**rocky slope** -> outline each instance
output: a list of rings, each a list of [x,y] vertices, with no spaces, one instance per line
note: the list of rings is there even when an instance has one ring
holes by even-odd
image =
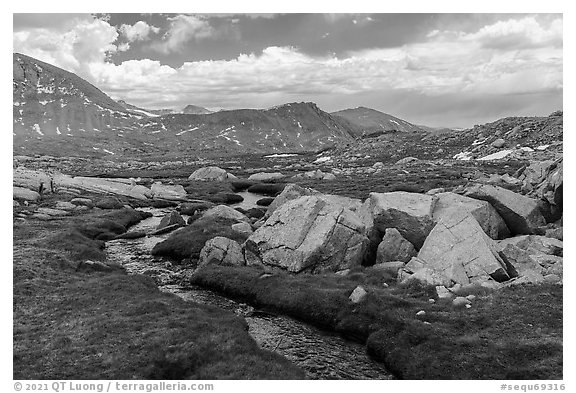
[[[318,150],[353,140],[353,130],[347,125],[320,109],[313,103],[292,103],[264,110],[246,109],[197,114],[158,114],[166,112],[143,109],[124,102],[116,102],[94,86],[74,74],[24,55],[14,54],[14,75],[13,86],[14,148],[15,154],[34,154],[92,156],[114,155],[118,156],[141,155],[145,153],[179,155],[183,152],[194,152],[211,151],[231,153],[275,153]],[[204,108],[188,106],[185,111],[208,112]]]
[[[109,97],[97,88],[74,74],[24,55],[16,53],[13,56],[13,131],[16,136],[29,137],[59,136],[63,138],[67,136],[77,136],[86,133],[100,133],[110,131],[128,126],[137,119],[135,115]]]
[[[423,131],[420,127],[398,118],[385,113],[380,112],[376,110],[364,107],[353,108],[330,113],[334,116],[343,119],[350,124],[355,134],[362,137],[369,137],[379,135],[386,133],[395,132],[421,133]]]
[[[313,102],[303,103],[290,103],[264,110],[246,109],[223,111],[202,115],[177,114],[147,119],[140,123],[144,134],[149,135],[162,134],[165,138],[164,142],[194,146],[199,150],[220,150],[264,153],[265,152],[288,152],[316,150],[335,145],[342,142],[351,142],[353,138],[351,130],[329,114],[321,110]],[[165,139],[169,134],[171,139]]]

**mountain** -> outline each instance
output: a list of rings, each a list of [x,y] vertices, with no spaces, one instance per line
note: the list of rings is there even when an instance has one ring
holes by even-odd
[[[18,53],[13,53],[13,134],[21,136],[37,136],[76,135],[87,132],[91,133],[120,128],[130,125],[136,119],[135,115],[94,86],[76,75],[46,63]]]
[[[208,114],[213,112],[205,108],[189,104],[182,111],[182,113],[187,114]]]
[[[175,155],[212,151],[219,154],[252,153],[273,153],[314,151],[354,141],[354,129],[344,121],[321,110],[312,102],[291,103],[263,110],[247,109],[212,112],[199,114],[164,114],[160,116],[152,110],[143,109],[122,101],[116,102],[96,87],[74,74],[27,56],[14,53],[13,95],[14,151],[18,154],[36,154],[85,156],[120,155]]]
[[[116,101],[127,110],[137,115],[144,115],[150,117],[155,117],[167,114],[171,114],[175,111],[171,109],[144,109],[128,103],[122,100]]]
[[[253,109],[244,109],[223,111],[207,114],[194,115],[188,114],[175,114],[149,119],[142,123],[143,133],[170,135],[179,143],[195,144],[198,149],[204,150],[209,149],[240,150],[248,152],[288,152],[317,150],[343,142],[353,141],[353,131],[338,119],[321,110],[313,102],[301,102],[299,103],[290,103],[263,110]]]
[[[386,133],[395,132],[422,133],[423,129],[406,121],[390,115],[370,108],[362,107],[351,109],[347,109],[330,113],[332,115],[345,120],[359,137],[372,137]]]

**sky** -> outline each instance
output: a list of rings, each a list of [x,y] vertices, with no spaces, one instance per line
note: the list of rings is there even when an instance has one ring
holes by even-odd
[[[36,58],[75,73],[95,85],[110,96],[147,109],[181,109],[189,104],[215,109],[265,108],[289,102],[314,101],[321,109],[330,112],[362,105],[399,117],[416,124],[441,127],[469,127],[507,116],[547,115],[563,106],[563,16],[559,14],[269,14],[17,14],[13,16],[13,50]]]

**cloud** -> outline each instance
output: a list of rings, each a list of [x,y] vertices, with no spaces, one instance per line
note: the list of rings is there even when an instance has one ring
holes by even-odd
[[[13,33],[13,48],[15,52],[21,52],[73,72],[77,72],[90,79],[89,65],[93,63],[100,63],[105,62],[108,55],[117,51],[117,47],[114,43],[118,37],[118,33],[115,28],[102,20],[92,18],[90,19],[77,19],[74,26],[63,32],[58,29],[51,29],[43,27],[17,31]]]
[[[415,42],[392,48],[379,48],[350,52],[344,55],[311,56],[292,46],[268,46],[259,54],[247,53],[225,60],[188,61],[178,67],[171,67],[153,59],[130,60],[115,64],[109,61],[108,54],[129,49],[129,43],[117,44],[118,32],[104,20],[80,20],[67,31],[44,28],[24,29],[13,33],[14,49],[79,74],[112,96],[147,108],[182,107],[190,102],[209,107],[265,107],[284,102],[310,100],[344,107],[370,104],[393,114],[395,108],[400,114],[424,121],[426,112],[431,119],[437,109],[455,117],[449,106],[461,108],[460,102],[475,106],[475,111],[458,110],[475,121],[490,108],[490,117],[497,111],[534,107],[529,100],[554,97],[553,105],[561,101],[563,82],[562,19],[543,21],[536,18],[529,17],[516,20],[505,20],[481,27],[472,32],[452,31],[435,31]],[[150,44],[163,53],[181,50],[189,40],[208,39],[219,33],[201,17],[179,15],[169,19],[170,26],[162,41]],[[145,39],[153,31],[138,22],[129,28],[121,28],[121,32],[127,39],[130,30],[132,40]],[[499,104],[482,109],[482,102],[487,100]]]
[[[206,20],[201,17],[190,15],[178,15],[167,20],[170,22],[170,27],[164,36],[162,41],[154,43],[151,47],[159,52],[166,53],[181,51],[184,45],[191,40],[200,41],[212,37],[215,33],[215,31]]]
[[[119,31],[127,38],[128,42],[141,41],[149,39],[150,32],[159,34],[160,28],[153,26],[148,25],[145,21],[138,21],[132,26],[125,24],[120,26]]]
[[[552,21],[548,27],[542,26],[534,16],[517,20],[513,19],[505,21],[499,21],[491,25],[485,26],[475,33],[463,36],[463,39],[480,42],[483,47],[496,49],[527,48],[550,46],[562,46],[563,36],[563,22],[561,18],[557,18]]]

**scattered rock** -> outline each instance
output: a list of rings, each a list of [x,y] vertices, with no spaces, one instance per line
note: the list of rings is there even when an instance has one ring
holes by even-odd
[[[361,286],[357,286],[352,292],[349,298],[350,301],[355,304],[359,303],[363,301],[367,295],[367,291]]]
[[[37,209],[37,213],[41,214],[45,214],[51,216],[65,216],[71,214],[67,211],[58,209],[47,208],[45,207],[41,207]]]
[[[161,220],[159,224],[156,229],[156,231],[160,230],[169,226],[175,225],[182,226],[186,225],[185,221],[179,213],[175,211],[172,211],[164,216]]]
[[[190,202],[186,203],[182,203],[179,207],[180,213],[185,215],[189,215],[191,216],[201,211],[207,210],[215,206],[215,204],[211,202]]]
[[[466,307],[466,306],[471,304],[470,300],[469,300],[465,297],[457,297],[453,299],[452,304],[455,307]]]
[[[246,216],[251,219],[253,218],[256,219],[260,219],[264,217],[265,213],[265,211],[261,209],[257,208],[251,208],[246,212]]]
[[[546,230],[545,235],[547,237],[557,239],[562,241],[563,239],[563,227],[559,227],[557,228],[551,228]]]
[[[498,245],[486,235],[476,220],[468,213],[463,213],[459,216],[451,216],[445,219],[441,219],[431,232],[418,254],[418,258],[414,258],[406,265],[406,269],[416,273],[423,268],[431,269],[438,274],[447,278],[450,282],[464,284],[493,280],[500,282],[510,279],[506,264],[498,254]],[[444,285],[448,288],[452,285]]]
[[[76,267],[76,271],[81,272],[114,272],[112,271],[118,272],[122,274],[126,274],[125,268],[118,264],[112,263],[105,263],[98,261],[85,260],[80,262]]]
[[[282,192],[286,185],[285,184],[269,183],[259,183],[251,186],[246,190],[249,192],[259,194],[274,196]]]
[[[529,252],[531,254],[543,254],[559,256],[563,256],[563,241],[544,236],[532,235],[523,235],[502,240],[498,242],[499,246],[503,249],[508,245],[511,244]]]
[[[158,229],[150,233],[151,236],[156,236],[158,235],[167,233],[182,227],[184,226],[178,223],[176,224],[172,224]]]
[[[22,167],[18,167],[13,170],[13,186],[24,188],[41,194],[52,193],[53,191],[53,181],[50,175],[42,171],[36,170],[32,170]]]
[[[218,193],[208,198],[206,199],[208,199],[212,202],[220,204],[233,204],[242,202],[244,199],[242,196],[234,193],[228,192],[218,192]]]
[[[402,269],[405,265],[405,263],[400,261],[390,261],[392,262],[387,262],[377,263],[374,265],[370,267],[370,269],[377,270],[386,271],[392,274],[393,275],[397,275],[398,271],[398,270]]]
[[[268,206],[273,202],[275,198],[268,197],[266,198],[262,198],[256,201],[256,205],[261,206]]]
[[[188,180],[199,181],[222,181],[234,179],[238,179],[235,176],[220,168],[215,166],[211,166],[200,168],[192,173],[188,178]]]
[[[207,241],[200,252],[198,267],[199,268],[209,265],[240,266],[245,265],[244,256],[243,256],[241,247],[236,241],[223,237],[218,236]]]
[[[87,198],[73,198],[70,202],[75,205],[80,206],[84,206],[91,207],[93,206],[93,202],[91,199]]]
[[[419,161],[419,159],[414,157],[406,157],[399,160],[394,164],[397,165],[404,165]]]
[[[80,190],[92,192],[125,196],[141,200],[146,200],[152,197],[152,191],[144,186],[136,184],[135,179],[115,178],[73,177],[62,174],[54,174],[53,179],[53,186],[55,191],[60,192],[66,191],[71,192]]]
[[[503,219],[512,234],[533,234],[539,232],[539,227],[546,225],[546,222],[542,214],[537,201],[528,197],[521,195],[500,187],[488,185],[476,184],[466,188],[465,195],[475,199],[483,200],[489,202],[496,210]]]
[[[236,192],[243,191],[247,189],[256,183],[255,181],[239,179],[239,180],[232,181],[230,182],[232,189]]]
[[[61,210],[72,210],[76,209],[77,206],[74,204],[70,202],[62,201],[57,201],[55,205],[55,208]]]
[[[416,315],[417,316],[423,316],[427,313],[423,310],[421,310],[417,312]]]
[[[114,197],[105,197],[96,201],[95,206],[101,209],[119,209],[123,208],[124,204],[123,202],[122,202],[118,199]]]
[[[151,186],[152,198],[171,200],[185,200],[187,193],[182,185],[164,185],[160,182],[156,182]]]
[[[267,173],[263,172],[259,172],[251,175],[248,178],[248,180],[263,182],[282,179],[286,177],[285,175],[279,172]]]
[[[379,264],[384,262],[399,261],[406,263],[414,256],[418,253],[412,244],[402,236],[396,228],[386,228],[384,237],[378,247],[377,252],[376,263]]]
[[[241,233],[248,235],[248,236],[252,234],[253,232],[252,228],[250,224],[246,222],[240,222],[242,223],[238,223],[231,225],[232,230]]]
[[[35,202],[36,202],[40,200],[40,195],[38,192],[30,190],[31,189],[20,187],[14,186],[13,189],[13,199]]]
[[[234,220],[240,222],[245,221],[243,222],[248,222],[248,218],[245,215],[230,207],[225,205],[219,205],[205,211],[201,217],[208,218],[220,218]]]
[[[506,143],[504,139],[500,138],[498,139],[497,139],[491,143],[491,146],[495,148],[502,148],[505,144]]]

